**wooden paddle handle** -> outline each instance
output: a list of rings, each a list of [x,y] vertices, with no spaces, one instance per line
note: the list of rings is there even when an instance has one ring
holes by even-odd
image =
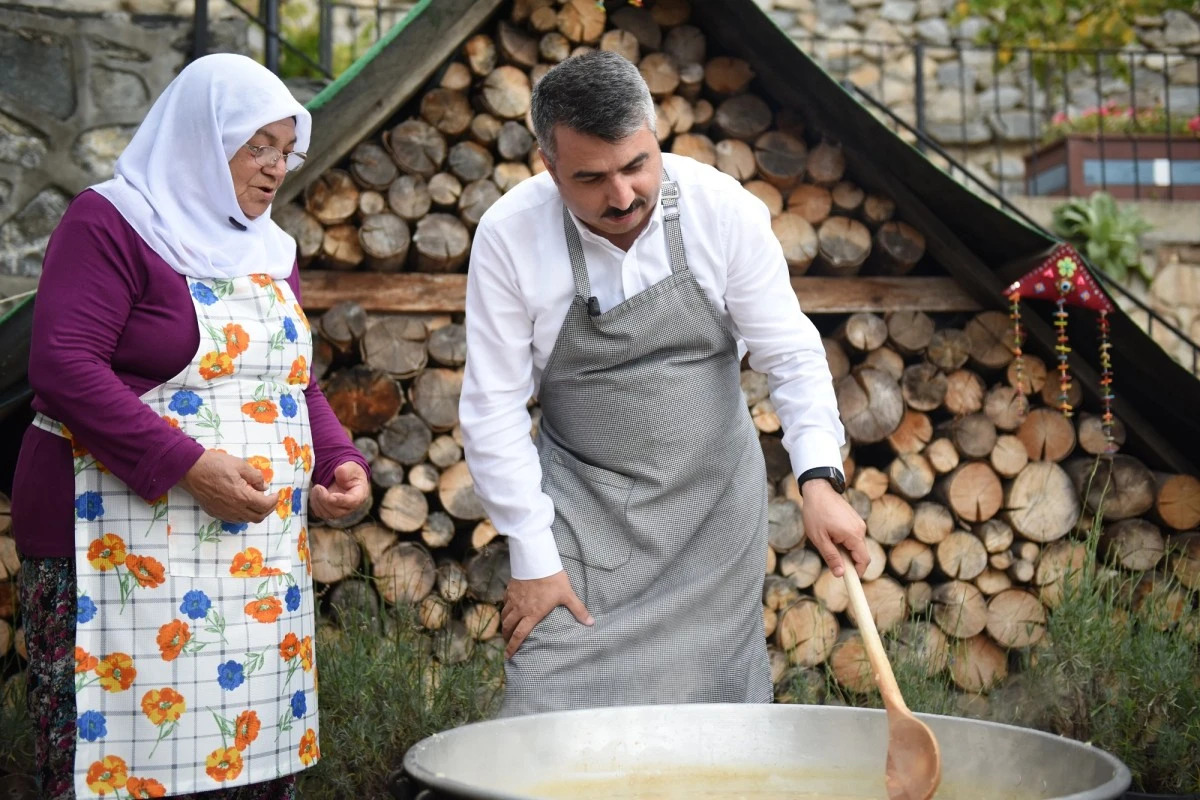
[[[863,640],[876,682],[887,707],[907,710],[885,650],[878,633],[873,616],[869,606],[853,561],[845,549],[837,545],[844,567],[843,576],[860,634]]]

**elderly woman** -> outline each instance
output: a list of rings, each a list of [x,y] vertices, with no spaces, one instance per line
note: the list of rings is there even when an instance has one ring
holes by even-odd
[[[313,593],[306,530],[307,508],[322,519],[344,516],[369,498],[367,465],[348,440],[311,374],[311,335],[300,303],[294,242],[270,219],[271,202],[287,171],[303,164],[311,117],[273,74],[241,55],[212,55],[192,63],[164,90],[117,163],[116,177],[76,196],[48,245],[36,308],[29,374],[38,415],[23,441],[13,494],[13,527],[25,560],[20,587],[29,655],[29,707],[38,732],[36,753],[42,798],[137,797],[287,798],[295,795],[295,774],[319,759]]]

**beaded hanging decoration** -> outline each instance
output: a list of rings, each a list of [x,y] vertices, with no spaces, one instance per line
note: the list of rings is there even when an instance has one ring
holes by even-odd
[[[1069,368],[1070,345],[1067,330],[1068,319],[1067,306],[1074,305],[1098,312],[1101,396],[1103,409],[1102,426],[1109,454],[1116,450],[1113,438],[1111,341],[1108,315],[1114,307],[1109,297],[1101,288],[1075,249],[1067,244],[1059,244],[1039,266],[1011,285],[1007,291],[1014,334],[1013,346],[1017,391],[1022,403],[1026,403],[1025,394],[1032,389],[1026,380],[1022,347],[1025,341],[1021,318],[1020,301],[1026,297],[1055,301],[1054,323],[1056,334],[1055,354],[1059,388],[1058,408],[1066,416],[1071,416],[1074,409],[1070,402],[1071,378]]]

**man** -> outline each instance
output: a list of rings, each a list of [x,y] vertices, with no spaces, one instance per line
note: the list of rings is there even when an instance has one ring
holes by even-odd
[[[848,549],[860,574],[869,561],[862,520],[843,499],[840,448],[844,436],[819,333],[800,310],[766,207],[731,178],[692,159],[659,152],[652,98],[636,67],[618,54],[600,51],[567,60],[550,71],[534,89],[532,118],[546,172],[516,186],[486,212],[475,235],[469,271],[466,316],[468,355],[460,411],[466,456],[478,494],[493,523],[510,543],[512,575],[502,611],[502,632],[507,642],[504,716],[589,706],[674,702],[771,702],[772,687],[760,606],[768,536],[764,458],[740,388],[741,341],[748,346],[752,368],[767,374],[795,473],[801,482],[805,531],[837,576],[844,567],[833,542]],[[531,440],[527,400],[536,395],[543,411],[536,443]]]

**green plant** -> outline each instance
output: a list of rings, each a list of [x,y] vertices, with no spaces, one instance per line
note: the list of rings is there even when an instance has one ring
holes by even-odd
[[[413,609],[405,605],[383,610],[378,617],[352,610],[339,614],[340,626],[324,623],[318,626],[316,648],[319,681],[321,761],[300,776],[301,797],[311,799],[388,796],[389,776],[399,768],[405,751],[426,736],[493,715],[498,701],[502,662],[499,652],[478,645],[469,661],[455,664],[439,662],[438,640],[419,628]]]
[[[1106,192],[1095,192],[1088,198],[1074,198],[1055,209],[1053,215],[1053,225],[1056,233],[1076,246],[1093,266],[1116,280],[1124,281],[1131,270],[1148,283],[1153,279],[1140,262],[1141,249],[1140,236],[1151,229],[1133,206],[1120,207]]]
[[[1012,60],[1015,48],[1032,47],[1033,67],[1043,81],[1050,72],[1070,71],[1081,65],[1097,66],[1097,50],[1120,49],[1134,44],[1136,37],[1135,21],[1137,17],[1156,16],[1173,9],[1187,12],[1192,10],[1194,0],[1061,0],[1057,2],[1037,3],[1026,0],[958,0],[951,17],[957,23],[969,17],[983,18],[987,24],[978,34],[978,41],[996,45],[1002,66]],[[1123,74],[1128,71],[1127,59],[1110,54],[1104,59],[1113,71]]]
[[[1098,513],[1084,541],[1086,555],[1080,567],[1066,576],[1061,601],[1049,614],[1044,646],[1037,649],[1024,668],[1029,702],[1039,710],[1037,727],[1092,744],[1115,755],[1130,768],[1135,791],[1177,793],[1200,791],[1200,722],[1195,712],[1200,705],[1200,651],[1189,633],[1191,626],[1176,624],[1165,594],[1150,593],[1131,614],[1136,579],[1100,559],[1098,549],[1102,527]],[[1189,596],[1185,607],[1191,610],[1194,598]]]
[[[312,8],[300,3],[284,3],[281,8],[281,37],[299,50],[314,62],[319,62],[319,48],[320,38],[319,19]],[[356,33],[353,43],[335,43],[332,50],[332,62],[330,69],[334,78],[346,70],[362,52],[366,51],[375,41],[375,22],[369,21]],[[289,48],[283,45],[280,51],[279,73],[282,78],[324,78],[319,71]]]
[[[34,754],[34,729],[26,709],[25,684],[24,674],[14,670],[15,655],[7,659],[0,659],[0,774],[7,772],[28,772],[33,768]],[[7,680],[2,679],[4,675],[9,675]]]

